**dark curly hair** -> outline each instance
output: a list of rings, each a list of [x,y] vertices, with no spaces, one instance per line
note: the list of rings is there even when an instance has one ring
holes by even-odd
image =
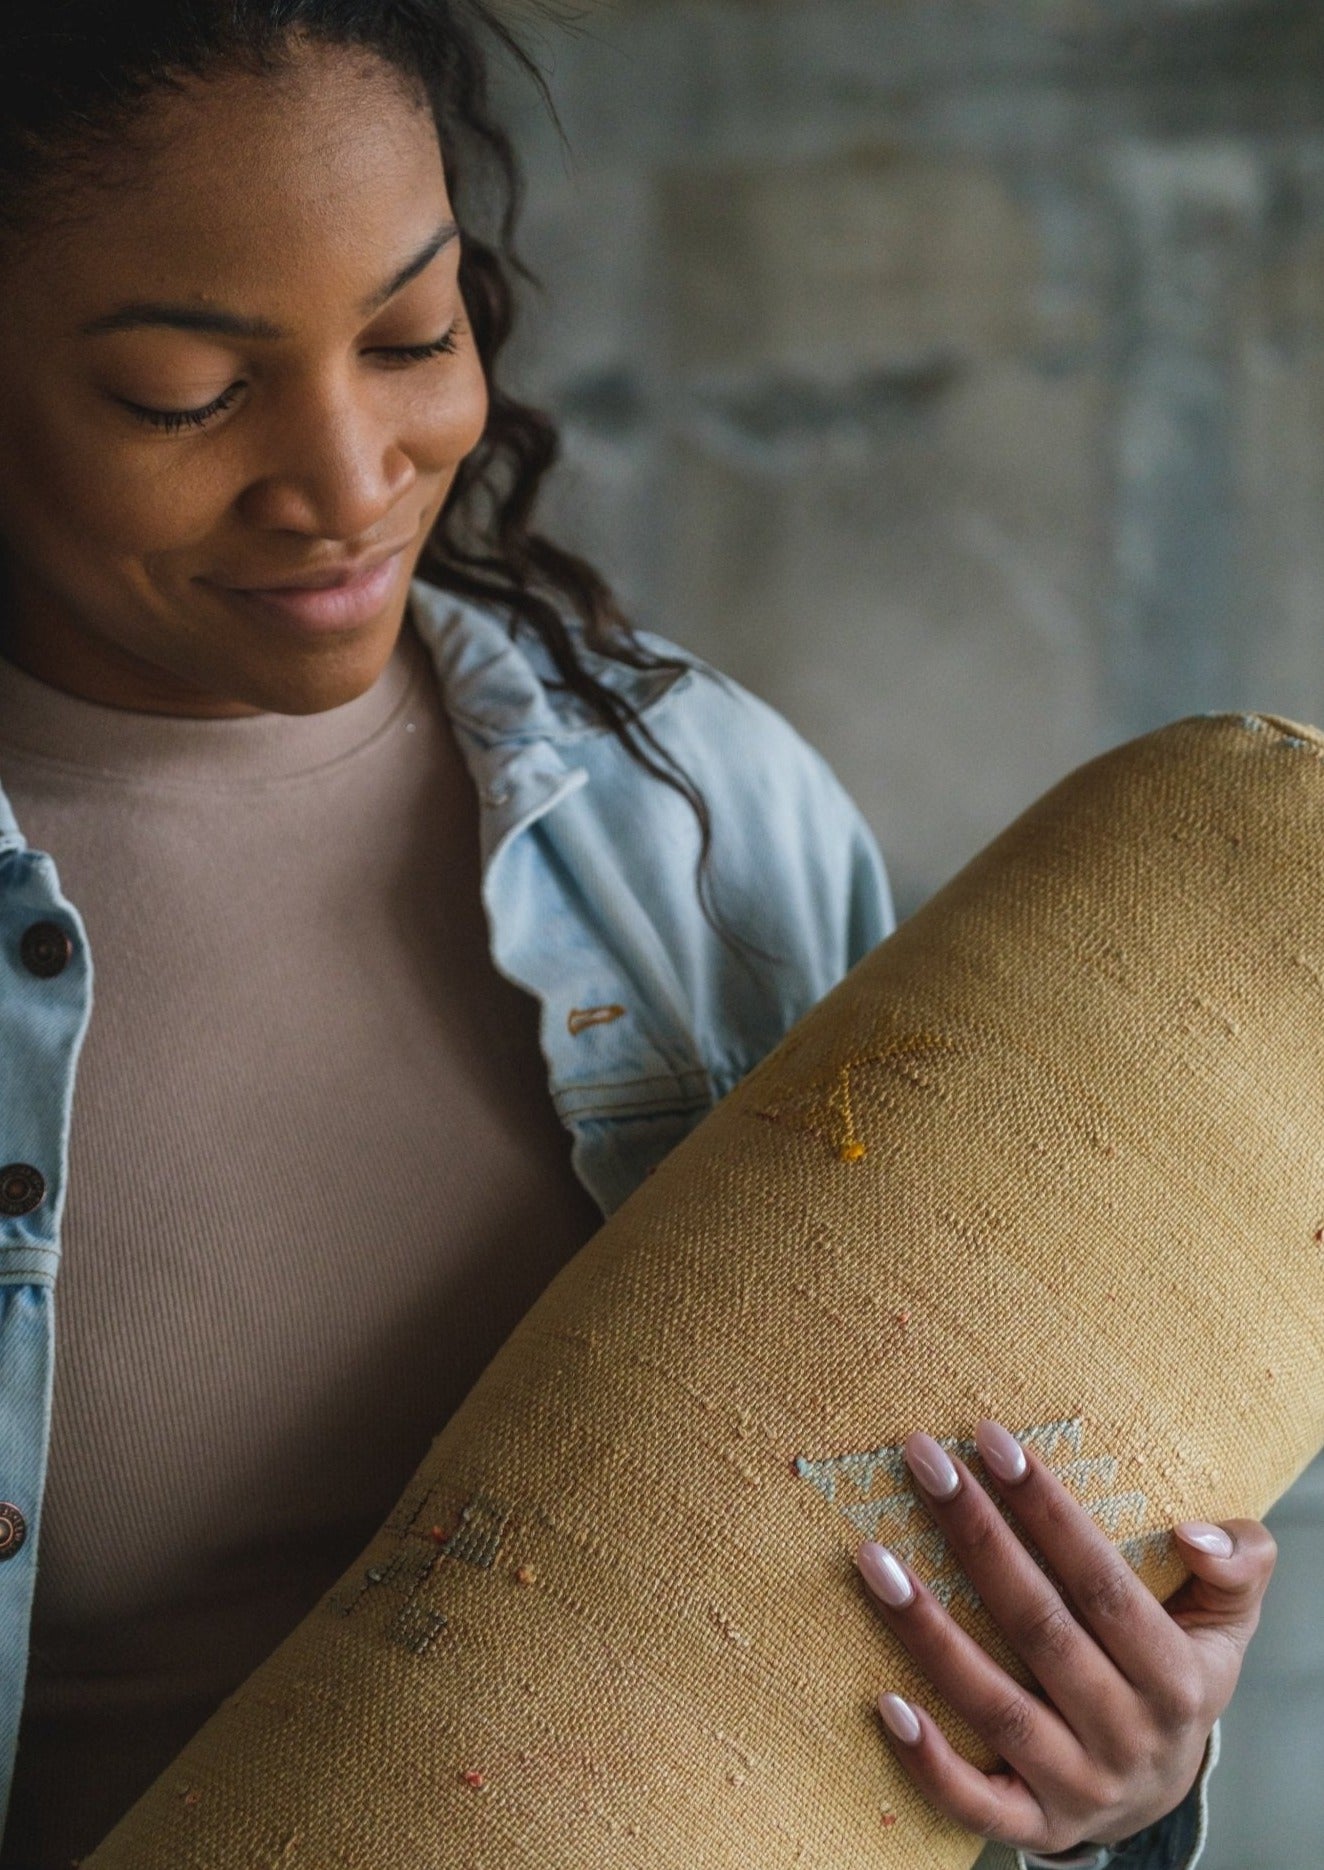
[[[417,575],[441,589],[498,607],[513,636],[529,632],[546,647],[560,679],[548,685],[572,692],[646,770],[687,799],[701,832],[696,884],[704,914],[721,939],[746,952],[760,952],[722,929],[707,895],[712,825],[704,796],[626,701],[586,667],[566,618],[576,618],[590,650],[637,669],[685,669],[687,662],[654,654],[640,641],[603,578],[591,565],[533,528],[541,483],[560,455],[559,433],[548,415],[511,397],[499,384],[498,365],[516,314],[512,275],[538,283],[514,248],[524,185],[518,157],[490,105],[489,53],[506,54],[534,82],[559,131],[561,127],[541,69],[515,32],[509,8],[471,0],[51,0],[31,9],[9,0],[0,24],[0,241],[12,258],[58,224],[78,221],[80,191],[89,184],[133,190],[133,154],[151,133],[150,99],[235,70],[267,76],[286,69],[299,40],[361,50],[389,64],[432,113],[462,242],[460,285],[489,390],[490,414],[480,445],[464,461],[418,561]],[[525,0],[524,11],[555,19],[555,11]]]

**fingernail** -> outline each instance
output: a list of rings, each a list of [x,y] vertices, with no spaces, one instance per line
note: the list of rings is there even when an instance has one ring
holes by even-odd
[[[961,1483],[956,1470],[939,1443],[926,1433],[916,1432],[908,1437],[902,1447],[906,1462],[925,1488],[938,1499],[945,1500],[954,1495]]]
[[[1175,1531],[1185,1542],[1209,1554],[1225,1557],[1231,1556],[1234,1548],[1232,1538],[1220,1528],[1203,1522],[1182,1522],[1175,1527]]]
[[[893,1693],[883,1693],[878,1699],[877,1705],[881,1716],[892,1733],[905,1744],[914,1745],[921,1739],[921,1726],[913,1710],[905,1700]]]
[[[914,1596],[914,1588],[901,1565],[887,1548],[874,1542],[865,1542],[859,1549],[856,1556],[857,1565],[868,1583],[889,1607],[900,1608],[911,1602]]]
[[[1000,1424],[991,1420],[983,1420],[977,1424],[975,1432],[976,1444],[984,1461],[996,1478],[1008,1483],[1016,1482],[1026,1475],[1028,1465],[1024,1452],[1013,1436]]]

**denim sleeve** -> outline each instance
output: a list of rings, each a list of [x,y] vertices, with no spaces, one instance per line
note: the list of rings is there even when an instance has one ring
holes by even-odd
[[[851,850],[851,890],[848,908],[847,967],[852,968],[895,930],[896,922],[889,881],[877,842],[862,816],[852,802]]]
[[[1024,1852],[1008,1853],[1017,1870],[1068,1870],[1073,1861],[1106,1864],[1110,1870],[1193,1870],[1204,1850],[1208,1824],[1208,1779],[1219,1757],[1222,1730],[1217,1722],[1211,1733],[1202,1769],[1182,1802],[1162,1819],[1113,1846],[1109,1855],[1097,1860],[1079,1852],[1060,1853],[1056,1858]],[[995,1850],[983,1853],[975,1870],[1003,1870]]]
[[[879,844],[864,814],[820,753],[802,742],[818,787],[803,835],[816,841],[822,838],[824,826],[835,826],[844,849],[848,882],[844,911],[843,946],[844,971],[849,971],[896,930],[896,918],[889,877]]]

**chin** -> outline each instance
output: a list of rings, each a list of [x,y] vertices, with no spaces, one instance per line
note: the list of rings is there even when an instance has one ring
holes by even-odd
[[[371,664],[323,672],[319,679],[291,683],[285,699],[267,704],[273,711],[297,715],[315,714],[348,704],[369,691],[380,678],[390,657],[389,649],[385,654],[373,659]]]
[[[254,709],[292,715],[306,715],[328,711],[357,699],[378,682],[393,654],[401,631],[398,624],[389,629],[378,628],[353,642],[280,645],[281,653],[269,659],[261,670],[236,671],[230,692]]]
[[[289,713],[312,713],[343,704],[367,690],[380,676],[398,643],[408,609],[411,581],[397,572],[394,588],[373,615],[335,624],[307,622],[263,611],[238,599],[239,630],[233,629],[237,596],[213,587],[208,596],[221,598],[230,617],[224,634],[211,619],[204,630],[215,646],[228,642],[236,660],[231,675],[212,682],[213,689],[258,709]]]

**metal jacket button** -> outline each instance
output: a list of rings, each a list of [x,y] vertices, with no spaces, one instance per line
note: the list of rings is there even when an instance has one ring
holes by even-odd
[[[49,921],[33,923],[23,934],[20,950],[22,961],[30,973],[41,978],[53,978],[64,970],[73,952],[73,943],[66,931],[57,924]]]
[[[0,1168],[0,1214],[14,1216],[29,1213],[40,1205],[46,1193],[46,1183],[39,1171],[29,1164],[15,1163]]]
[[[9,1502],[0,1502],[0,1563],[15,1556],[24,1544],[27,1536],[27,1524],[24,1516],[17,1506]]]

